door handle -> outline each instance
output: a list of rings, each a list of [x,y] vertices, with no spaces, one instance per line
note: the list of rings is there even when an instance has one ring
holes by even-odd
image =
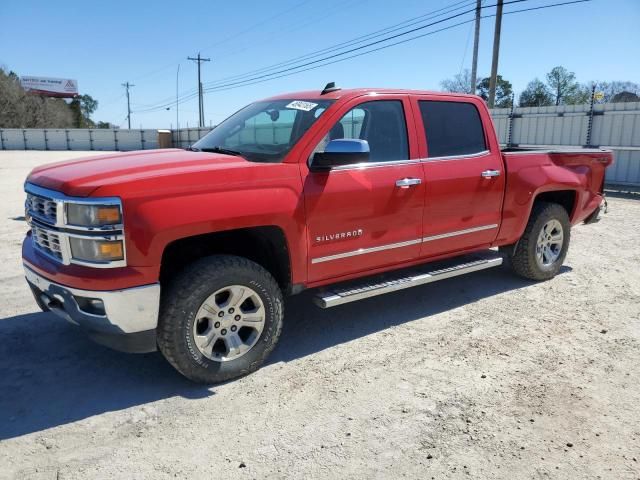
[[[486,178],[490,178],[500,176],[501,173],[500,170],[486,170],[481,173],[482,178],[483,177]]]
[[[404,178],[396,181],[396,187],[402,188],[404,189],[421,184],[421,179],[417,178]]]

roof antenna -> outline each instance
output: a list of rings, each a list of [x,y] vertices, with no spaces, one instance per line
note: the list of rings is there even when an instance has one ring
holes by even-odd
[[[335,86],[335,82],[328,82],[322,91],[321,94],[322,95],[335,91],[341,90],[341,88]]]

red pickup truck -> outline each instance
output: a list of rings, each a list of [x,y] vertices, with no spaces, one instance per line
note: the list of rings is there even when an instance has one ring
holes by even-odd
[[[229,117],[190,148],[118,153],[42,166],[33,170],[26,181],[26,215],[31,228],[23,244],[22,255],[27,279],[39,306],[83,328],[94,340],[120,350],[142,353],[159,349],[175,368],[193,381],[209,383],[231,379],[257,369],[276,345],[283,325],[283,297],[310,288],[316,289],[315,301],[323,308],[501,265],[505,258],[517,274],[538,281],[556,276],[566,256],[572,225],[597,221],[602,205],[605,168],[612,163],[612,153],[601,149],[549,150],[501,149],[486,104],[476,96],[387,89],[342,90],[330,84],[323,90],[282,95],[253,103]]]

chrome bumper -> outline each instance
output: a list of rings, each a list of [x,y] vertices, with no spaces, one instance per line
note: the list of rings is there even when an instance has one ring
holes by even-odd
[[[120,350],[133,351],[149,351],[155,349],[155,331],[158,321],[160,294],[160,284],[155,284],[114,291],[91,291],[72,288],[55,283],[24,266],[26,278],[38,300],[53,313],[66,320],[85,329],[99,342]],[[121,348],[114,343],[114,337],[139,334],[148,333],[148,346],[144,348]]]

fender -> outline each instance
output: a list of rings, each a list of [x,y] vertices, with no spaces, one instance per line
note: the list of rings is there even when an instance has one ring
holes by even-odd
[[[174,178],[173,186],[152,192],[152,186],[139,181],[135,183],[135,192],[121,187],[128,194],[123,196],[124,219],[128,265],[137,267],[150,266],[159,270],[163,253],[167,245],[177,240],[198,235],[261,226],[277,226],[284,232],[290,254],[292,282],[299,283],[305,282],[307,246],[305,238],[305,221],[304,206],[302,202],[302,187],[297,164],[261,164],[257,169],[261,171],[244,180],[232,173],[224,182],[217,178],[208,182],[206,173],[181,179]],[[105,194],[98,190],[97,195]]]
[[[521,237],[525,229],[536,199],[540,194],[557,191],[573,191],[576,195],[573,210],[569,215],[572,224],[577,223],[589,214],[586,203],[589,196],[587,187],[591,170],[586,166],[578,166],[574,168],[568,168],[556,165],[550,160],[548,155],[540,154],[532,154],[504,159],[507,167],[507,179],[505,187],[505,196],[502,222],[501,227],[494,245],[502,245],[514,243]]]

